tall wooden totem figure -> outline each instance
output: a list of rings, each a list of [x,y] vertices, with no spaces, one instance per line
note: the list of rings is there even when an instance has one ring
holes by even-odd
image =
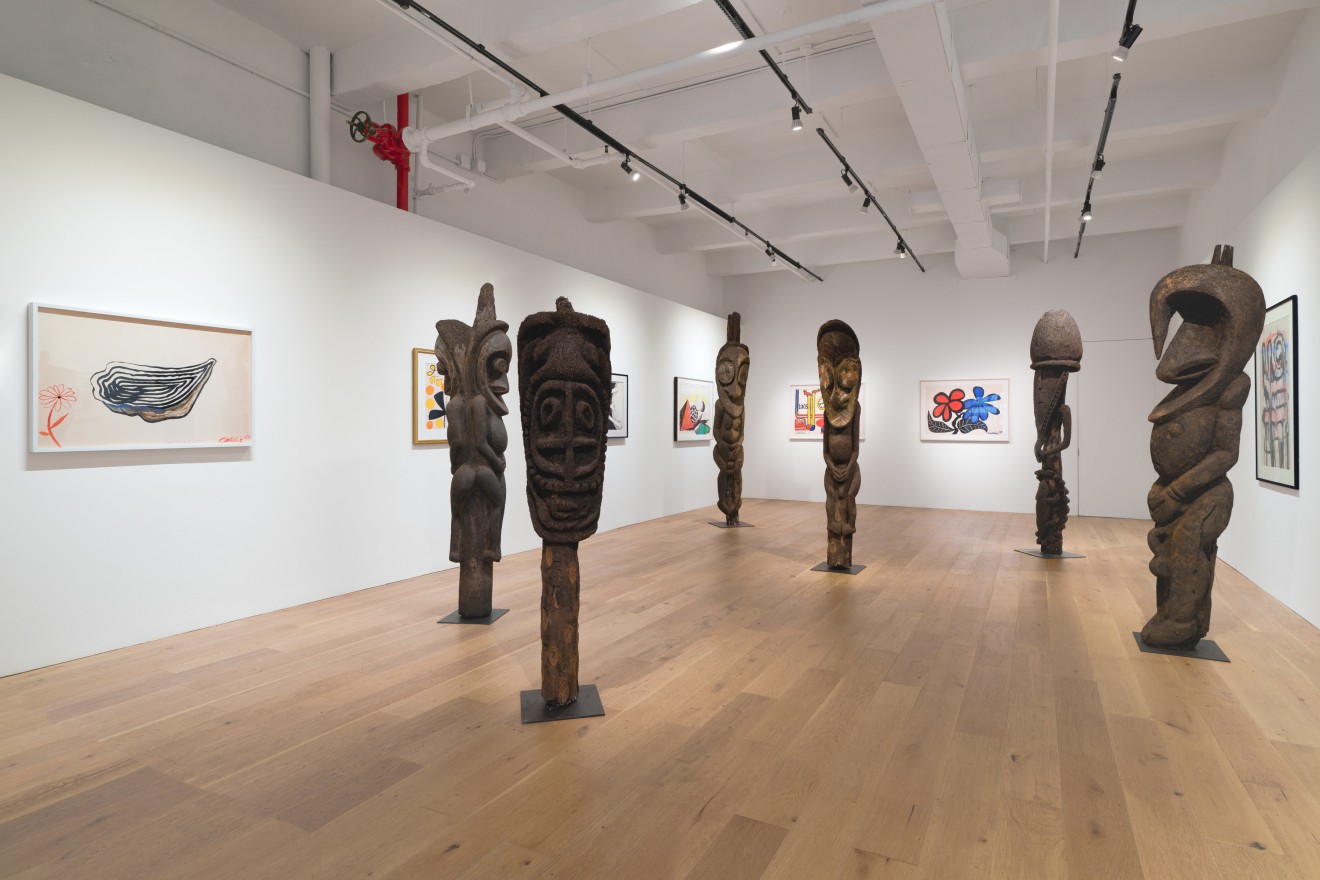
[[[507,323],[497,319],[492,285],[484,284],[480,291],[473,326],[454,319],[437,321],[436,354],[448,397],[446,435],[448,440],[452,475],[450,488],[451,530],[450,560],[460,563],[458,618],[483,619],[492,616],[493,562],[501,560],[501,535],[506,496],[504,453],[509,439],[502,420],[509,410],[502,398],[509,390],[508,373],[513,354]]]
[[[540,694],[546,706],[560,709],[578,699],[578,623],[580,578],[577,545],[596,531],[601,507],[612,374],[609,329],[601,318],[575,312],[567,298],[559,297],[554,311],[527,316],[518,330],[518,368],[523,435],[528,474],[527,493],[533,527],[543,540],[541,624],[542,648],[542,685]]]
[[[750,363],[749,348],[740,342],[740,313],[734,312],[728,316],[727,341],[718,352],[715,371],[718,396],[714,411],[714,459],[719,468],[717,477],[718,507],[726,516],[726,526],[735,527],[740,525],[739,514],[742,498],[743,443],[745,427],[744,399]]]
[[[856,498],[861,482],[858,461],[861,411],[858,395],[862,379],[862,368],[858,338],[850,326],[840,320],[829,320],[819,328],[817,340],[819,382],[824,407],[823,454],[826,464],[824,483],[825,488],[828,538],[826,566],[831,569],[852,569],[852,537],[856,530]]]
[[[1232,246],[1216,246],[1212,264],[1187,266],[1170,272],[1152,289],[1150,315],[1157,364],[1156,377],[1176,387],[1152,410],[1151,458],[1158,476],[1147,497],[1154,525],[1147,539],[1154,556],[1149,568],[1156,577],[1156,612],[1141,631],[1141,639],[1149,646],[1192,650],[1209,629],[1217,540],[1230,520],[1234,492],[1226,474],[1238,459],[1243,407],[1252,387],[1244,368],[1262,332],[1265,309],[1263,291],[1249,275],[1232,267]],[[1182,317],[1182,324],[1164,349],[1172,314]]]
[[[1036,472],[1038,483],[1036,502],[1037,542],[1043,556],[1059,556],[1063,554],[1062,533],[1067,521],[1069,496],[1061,470],[1061,452],[1071,443],[1071,410],[1064,402],[1069,372],[1078,372],[1083,350],[1080,332],[1072,316],[1065,310],[1057,309],[1046,312],[1037,323],[1030,343],[1031,367],[1035,372],[1033,395],[1037,435],[1034,452],[1040,467]]]

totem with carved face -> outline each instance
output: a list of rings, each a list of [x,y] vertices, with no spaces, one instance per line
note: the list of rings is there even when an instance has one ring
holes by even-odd
[[[1182,267],[1164,276],[1151,293],[1150,311],[1155,353],[1160,359],[1155,376],[1176,387],[1152,410],[1151,457],[1158,476],[1147,497],[1154,525],[1147,538],[1153,555],[1149,570],[1156,576],[1156,611],[1141,632],[1142,641],[1153,646],[1192,649],[1209,629],[1217,541],[1230,519],[1234,491],[1226,475],[1238,458],[1243,406],[1252,388],[1244,369],[1262,332],[1265,307],[1262,289],[1248,274],[1232,268],[1232,247],[1216,247],[1212,264]],[[1166,350],[1164,345],[1174,312],[1183,320]]]
[[[1081,369],[1082,345],[1080,331],[1069,313],[1064,310],[1051,310],[1043,315],[1036,325],[1031,342],[1032,368],[1035,372],[1033,398],[1037,438],[1034,451],[1041,468],[1037,470],[1038,488],[1036,499],[1037,540],[1043,554],[1056,556],[1062,554],[1062,534],[1068,514],[1068,492],[1062,476],[1060,454],[1071,442],[1071,410],[1065,403],[1068,373]]]
[[[856,529],[856,496],[860,487],[860,470],[858,466],[861,409],[858,399],[862,378],[862,369],[858,339],[851,327],[842,321],[830,320],[820,327],[817,338],[819,383],[825,412],[823,454],[826,464],[825,480],[828,541],[827,562],[831,568],[849,568],[851,564],[852,537]]]
[[[726,525],[738,525],[742,494],[743,443],[745,424],[744,398],[750,362],[749,350],[740,340],[740,314],[735,312],[728,316],[728,342],[718,351],[716,363],[716,380],[718,396],[715,406],[714,429],[715,444],[713,455],[719,469],[717,476],[718,508],[726,515]]]

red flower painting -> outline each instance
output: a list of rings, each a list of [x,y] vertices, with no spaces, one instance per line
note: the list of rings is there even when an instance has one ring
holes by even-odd
[[[949,393],[941,392],[937,393],[933,398],[936,405],[932,411],[932,415],[936,418],[945,421],[952,419],[955,415],[963,410],[965,401],[965,391],[960,388],[954,388]]]
[[[56,384],[42,390],[39,394],[39,401],[41,406],[48,409],[48,413],[46,431],[39,432],[40,436],[49,437],[56,446],[62,448],[54,433],[54,429],[64,422],[70,413],[66,413],[59,418],[52,421],[55,414],[67,408],[71,410],[77,399],[74,390],[62,384]]]

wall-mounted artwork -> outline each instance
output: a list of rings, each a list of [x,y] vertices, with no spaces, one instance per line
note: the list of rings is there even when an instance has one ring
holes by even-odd
[[[674,399],[673,403],[674,437],[675,441],[707,441],[711,439],[711,425],[714,413],[715,390],[713,381],[691,379],[682,377],[674,377]]]
[[[39,452],[241,446],[252,445],[252,331],[33,304],[30,308],[30,451]]]
[[[1009,442],[1009,380],[976,378],[957,380],[922,380],[919,384],[919,437],[924,441],[983,442]]]
[[[823,440],[824,405],[820,390],[819,383],[789,385],[788,399],[791,409],[789,424],[789,438],[797,440]],[[865,385],[859,386],[857,399],[859,403],[864,403],[864,395]],[[865,427],[864,422],[859,425],[859,440],[865,440]]]
[[[1265,324],[1255,355],[1255,388],[1256,476],[1258,480],[1294,488],[1299,486],[1298,462],[1297,379],[1297,296],[1291,296],[1266,310]]]
[[[611,439],[628,437],[629,414],[628,405],[628,375],[614,373],[611,378],[612,388],[606,438]]]
[[[444,378],[439,369],[437,357],[433,349],[413,348],[413,400],[412,405],[413,445],[443,444],[447,442],[446,423],[446,407],[444,397]]]

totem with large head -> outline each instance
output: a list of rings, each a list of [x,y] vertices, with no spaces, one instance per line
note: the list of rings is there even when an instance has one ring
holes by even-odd
[[[845,430],[853,423],[862,379],[862,369],[858,337],[849,325],[839,320],[829,320],[820,327],[817,338],[819,382],[827,421],[834,429]]]
[[[1055,309],[1047,312],[1040,318],[1034,330],[1030,345],[1031,367],[1035,373],[1033,395],[1037,440],[1035,446],[1035,458],[1042,462],[1066,448],[1070,442],[1070,420],[1066,418],[1067,408],[1064,403],[1068,373],[1079,371],[1083,349],[1080,331],[1072,316],[1065,310]]]
[[[727,342],[718,350],[716,364],[716,382],[720,401],[726,400],[737,407],[742,405],[746,387],[750,363],[750,355],[748,347],[740,341],[740,313],[734,312],[727,317]]]
[[[493,286],[487,282],[480,290],[476,314],[472,327],[453,318],[436,322],[437,336],[435,350],[439,363],[439,370],[445,378],[445,394],[450,397],[481,396],[496,415],[503,416],[509,411],[502,398],[509,390],[508,373],[513,357],[512,343],[507,334],[508,324],[496,318]]]

